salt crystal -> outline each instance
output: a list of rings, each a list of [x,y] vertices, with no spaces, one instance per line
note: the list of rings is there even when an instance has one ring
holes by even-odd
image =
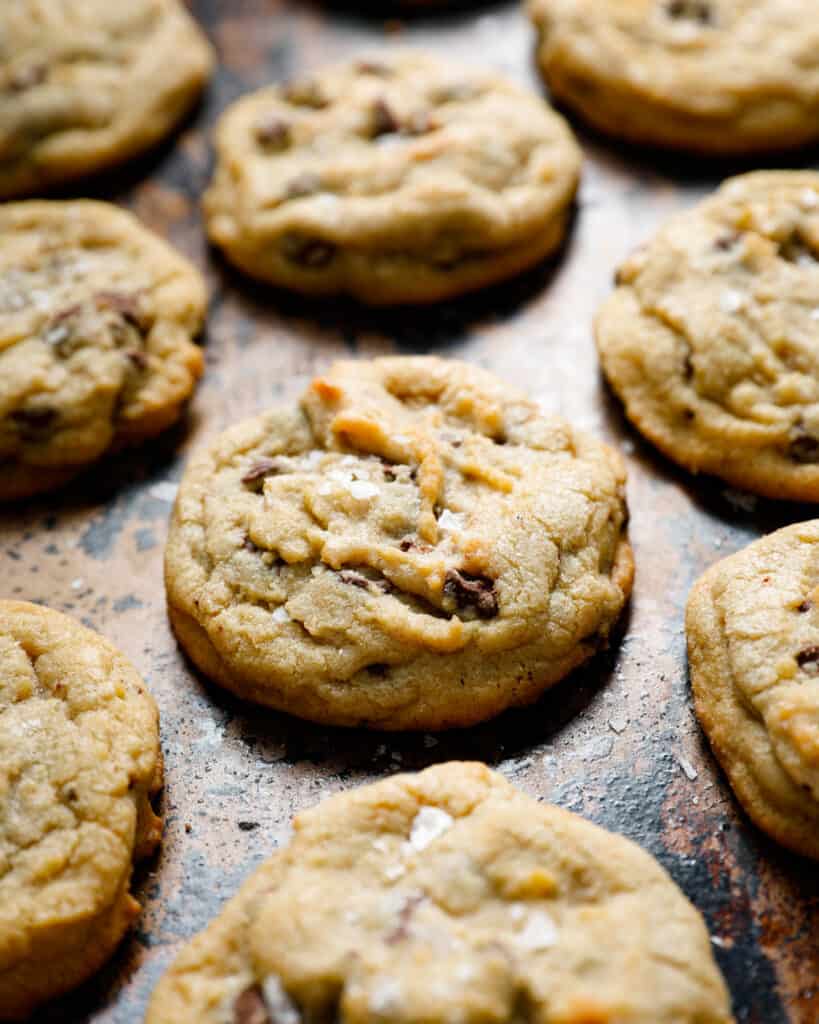
[[[445,509],[438,519],[438,525],[442,531],[446,532],[461,531],[464,527],[464,519],[463,515],[455,513]]]
[[[550,948],[556,944],[558,934],[556,926],[552,918],[543,911],[535,911],[530,914],[523,928],[516,938],[517,945],[525,951],[540,951]]]
[[[698,777],[698,772],[688,759],[683,756],[678,755],[677,759],[680,766],[687,779],[690,781],[695,781]]]
[[[812,189],[806,189],[801,193],[800,202],[804,209],[815,209],[819,204],[819,193],[818,193]]]
[[[367,500],[376,497],[380,492],[377,486],[368,481],[362,481],[352,480],[347,484],[347,488],[352,496],[357,500]]]
[[[397,1010],[400,1004],[401,989],[397,981],[388,977],[376,980],[370,993],[369,1006],[372,1013],[383,1015],[391,1014]]]
[[[446,832],[454,823],[454,819],[446,812],[436,807],[424,806],[418,813],[412,823],[409,840],[409,845],[416,851],[421,851]]]
[[[628,720],[624,717],[613,717],[608,720],[608,725],[615,733],[620,734],[627,728]]]
[[[390,865],[385,868],[384,873],[385,878],[389,881],[395,881],[406,873],[406,869],[403,865],[397,864]]]
[[[723,311],[728,314],[732,314],[737,312],[743,307],[745,300],[741,292],[734,290],[728,290],[723,292],[720,298],[720,306]]]
[[[301,1024],[301,1017],[299,1011],[285,991],[279,978],[275,975],[268,975],[262,983],[262,991],[267,1010],[273,1024]]]
[[[526,913],[525,908],[522,903],[513,903],[510,908],[510,915],[514,921],[519,921],[523,919]]]
[[[152,486],[149,490],[149,494],[158,500],[170,503],[174,503],[179,488],[178,484],[167,481],[163,481]]]
[[[283,605],[278,607],[273,611],[271,616],[272,620],[278,623],[285,623],[291,621],[291,617]]]
[[[84,580],[81,578],[76,578],[71,582],[71,586],[72,590],[77,591],[81,590],[85,584]]]
[[[819,320],[819,307],[818,307],[814,309],[813,309],[810,314],[811,318],[815,320]]]

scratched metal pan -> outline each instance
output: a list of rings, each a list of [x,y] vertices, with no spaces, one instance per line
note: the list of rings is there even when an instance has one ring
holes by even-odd
[[[579,132],[588,157],[570,240],[556,259],[506,286],[417,314],[369,313],[346,304],[310,305],[249,283],[226,267],[204,243],[197,200],[211,172],[210,131],[224,105],[250,89],[378,45],[412,44],[487,63],[536,88],[530,29],[517,4],[483,4],[395,20],[395,5],[357,15],[353,4],[320,7],[272,0],[193,0],[191,5],[218,48],[221,64],[206,99],[175,140],[121,172],[86,184],[81,191],[123,203],[204,268],[213,298],[204,342],[208,368],[186,423],[155,444],[108,461],[59,493],[0,513],[0,594],[43,602],[73,614],[117,643],[143,672],[160,704],[166,764],[165,837],[160,851],[135,880],[144,912],[110,964],[82,989],[39,1014],[37,1022],[136,1024],[158,977],[184,941],[208,922],[251,869],[286,839],[292,814],[335,791],[450,758],[477,758],[497,767],[522,789],[628,836],[656,855],[705,915],[741,1021],[756,1024],[815,1024],[819,1019],[819,880],[815,867],[773,846],[739,811],[693,717],[684,652],[683,609],[690,584],[706,566],[771,529],[813,514],[809,508],[758,501],[677,470],[632,433],[600,378],[589,325],[618,261],[671,213],[696,201],[733,168],[664,160]],[[635,594],[618,644],[552,691],[534,710],[508,714],[482,727],[456,734],[399,736],[323,729],[242,704],[209,687],[182,658],[167,627],[161,569],[170,503],[189,451],[241,417],[297,395],[310,376],[338,356],[369,356],[396,351],[461,357],[488,367],[584,428],[622,448],[627,460],[637,574]],[[816,154],[802,154],[798,163],[817,165]]]

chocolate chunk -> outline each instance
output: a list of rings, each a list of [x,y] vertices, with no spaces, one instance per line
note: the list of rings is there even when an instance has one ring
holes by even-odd
[[[494,582],[487,577],[467,574],[455,569],[449,569],[445,577],[444,594],[454,600],[458,608],[473,608],[480,618],[492,618],[498,614],[498,601],[494,589]]]
[[[735,246],[742,236],[740,232],[736,231],[731,231],[720,235],[714,242],[714,248],[722,252],[728,252]]]
[[[819,439],[813,436],[800,426],[795,426],[791,432],[791,440],[788,447],[788,455],[791,460],[798,463],[807,464],[819,463]]]
[[[804,649],[797,653],[796,658],[797,664],[807,672],[813,675],[819,675],[819,645],[813,645]]]
[[[676,20],[691,20],[703,25],[709,25],[713,23],[713,10],[711,4],[708,0],[668,0],[665,7],[666,12],[669,17]]]
[[[256,461],[241,478],[243,484],[252,484],[262,480],[268,475],[276,470],[276,463],[274,459],[267,457],[262,457]]]
[[[314,109],[324,109],[329,106],[329,102],[315,82],[308,80],[298,82],[294,82],[285,87],[283,91],[284,99],[292,105],[307,107]]]
[[[308,269],[322,269],[331,263],[335,256],[336,246],[331,243],[316,239],[306,238],[302,236],[290,235],[282,238],[282,251],[285,258]]]
[[[257,120],[254,131],[257,142],[267,150],[271,151],[280,152],[288,148],[292,142],[292,134],[290,126],[284,119],[273,114],[267,114]]]
[[[797,611],[801,613],[806,613],[813,607],[813,603],[810,599],[806,599],[797,607]]]
[[[57,413],[55,409],[46,407],[23,407],[12,412],[11,419],[18,429],[23,440],[42,441],[51,431],[57,418]]]
[[[356,70],[360,73],[385,78],[393,77],[393,71],[386,65],[380,62],[371,60],[361,60],[356,63]]]
[[[108,309],[116,313],[126,322],[142,333],[146,332],[151,325],[142,310],[139,296],[135,294],[107,291],[96,293],[95,299],[98,309]]]
[[[314,173],[308,172],[304,172],[293,179],[285,186],[285,199],[290,200],[310,196],[322,191],[324,186],[320,177]]]
[[[344,570],[339,573],[339,577],[343,583],[367,590],[370,582],[365,576],[357,572],[350,570]]]
[[[385,100],[381,98],[374,102],[371,113],[371,138],[377,138],[385,135],[397,133],[401,127],[399,122]]]
[[[261,990],[257,985],[243,991],[236,999],[233,1009],[233,1018],[234,1024],[273,1024],[267,1010]]]

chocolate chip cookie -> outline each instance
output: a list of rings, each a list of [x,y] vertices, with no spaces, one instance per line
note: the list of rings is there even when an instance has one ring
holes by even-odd
[[[819,139],[819,23],[814,0],[530,0],[529,11],[539,34],[538,61],[551,92],[602,132],[635,142],[716,155],[777,151]]]
[[[27,1017],[37,1005],[81,983],[106,961],[140,909],[129,890],[133,860],[149,855],[160,840],[161,824],[150,803],[162,784],[157,707],[131,664],[105,640],[66,616],[37,605],[0,600],[0,1021]]]
[[[299,406],[281,408],[239,424],[198,454],[186,470],[177,499],[165,558],[170,618],[180,642],[204,673],[241,696],[318,722],[395,729],[434,729],[468,725],[534,699],[603,646],[631,590],[633,557],[626,538],[625,471],[617,453],[552,417],[481,369],[432,357],[396,357],[337,364],[309,385]]]
[[[108,204],[86,201],[30,201],[0,206],[0,500],[23,497],[58,486],[109,450],[158,434],[177,419],[203,368],[202,351],[190,340],[201,329],[206,307],[205,287],[200,275],[190,264],[123,210]]]
[[[452,762],[412,775],[401,775],[330,798],[294,819],[294,839],[252,875],[215,921],[184,948],[153,994],[145,1024],[298,1024],[303,1021],[334,1021],[340,1024],[477,1024],[534,1021],[552,1024],[729,1024],[732,1019],[727,993],[711,953],[709,937],[701,917],[662,868],[636,845],[569,812],[528,798],[483,765]]]
[[[770,497],[819,501],[819,174],[812,172],[758,172],[730,180],[705,202],[675,217],[650,243],[636,253],[618,270],[616,291],[602,308],[597,321],[597,341],[605,374],[635,425],[666,454],[689,469],[714,474],[735,485]]]
[[[311,294],[347,293],[372,304],[433,301],[503,279],[535,264],[556,249],[564,235],[579,175],[580,153],[564,121],[539,98],[488,72],[461,67],[406,51],[334,67],[285,86],[268,88],[240,99],[224,114],[217,131],[217,171],[203,202],[209,235],[233,262],[251,275],[284,287]]]
[[[210,73],[212,58],[208,42],[178,0],[5,0],[0,6],[0,198],[31,194],[121,162],[160,141],[192,105]]]
[[[819,520],[787,527],[759,540],[709,569],[694,586],[689,600],[686,619],[691,677],[698,717],[739,800],[755,823],[779,842],[801,854],[819,859]]]

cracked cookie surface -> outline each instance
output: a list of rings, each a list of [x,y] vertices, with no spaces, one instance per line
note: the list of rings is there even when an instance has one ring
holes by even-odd
[[[334,1021],[340,1024],[509,1024],[731,1024],[727,992],[711,954],[709,937],[701,917],[659,865],[636,845],[557,807],[535,802],[481,764],[447,763],[413,775],[401,775],[333,797],[295,817],[293,840],[256,871],[208,929],[187,945],[155,990],[145,1024],[298,1024],[302,1021]]]
[[[698,717],[740,802],[758,826],[798,853],[819,859],[819,519],[778,530],[712,567],[695,585],[688,603],[687,628],[691,677]]]
[[[673,218],[650,243],[637,251],[618,269],[616,290],[597,315],[596,334],[603,370],[633,423],[667,455],[689,469],[717,475],[732,484],[770,497],[819,501],[819,174],[812,172],[758,172],[729,180],[706,201]]]
[[[177,420],[203,369],[202,351],[191,340],[201,329],[206,309],[205,284],[193,266],[129,214],[110,204],[87,201],[28,201],[0,206],[0,499],[18,498],[57,487],[109,450],[156,435]]]
[[[35,1006],[81,983],[107,960],[140,908],[129,892],[133,859],[148,855],[160,840],[161,824],[150,805],[162,782],[157,707],[131,664],[105,640],[66,616],[40,606],[0,600],[0,1020],[14,1020],[27,1016]]]
[[[625,471],[617,453],[550,416],[483,370],[427,356],[338,363],[309,386],[298,407],[278,409],[235,426],[194,458],[182,477],[165,556],[170,619],[182,644],[204,673],[242,696],[316,721],[397,729],[465,726],[534,699],[604,645],[632,587],[632,557],[626,537]]]
[[[635,142],[712,154],[738,154],[777,150],[802,145],[819,138],[819,25],[813,0],[530,0],[529,12],[539,33],[538,60],[550,91],[603,132]]]
[[[451,64],[406,51],[318,71],[312,78],[246,95],[225,112],[217,130],[217,171],[203,202],[209,236],[245,272],[285,287],[313,294],[347,293],[373,304],[433,301],[501,280],[537,263],[557,248],[564,235],[580,171],[580,152],[565,122],[540,98],[490,73]]]
[[[208,42],[178,0],[5,0],[0,6],[0,198],[27,195],[121,162],[160,141],[192,105],[210,73],[212,58]]]

